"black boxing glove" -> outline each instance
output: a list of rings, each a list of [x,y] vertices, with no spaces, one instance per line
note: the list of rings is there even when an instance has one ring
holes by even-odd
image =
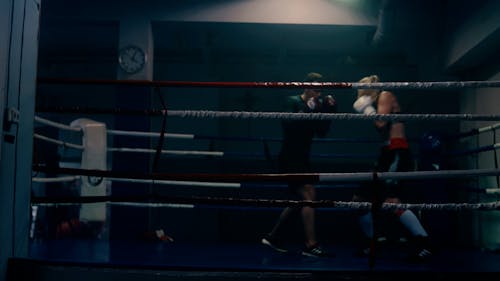
[[[336,100],[330,95],[326,95],[322,100],[322,104],[323,112],[328,113],[336,113],[337,111],[337,105]]]

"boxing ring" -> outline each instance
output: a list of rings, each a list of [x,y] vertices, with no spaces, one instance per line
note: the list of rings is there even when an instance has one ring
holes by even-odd
[[[34,122],[66,133],[55,135],[73,136],[63,140],[34,131],[35,141],[57,148],[57,153],[73,151],[72,161],[50,165],[34,158],[33,171],[32,216],[30,238],[30,257],[26,259],[13,259],[9,265],[12,278],[75,280],[94,278],[129,278],[133,275],[145,280],[218,280],[222,279],[307,280],[415,280],[428,277],[440,279],[458,277],[464,274],[499,274],[500,256],[498,251],[474,248],[460,248],[444,244],[431,261],[415,264],[404,260],[401,249],[406,248],[404,239],[389,240],[375,261],[353,256],[353,246],[349,233],[325,241],[325,248],[335,253],[335,257],[321,258],[304,257],[294,251],[284,254],[273,251],[260,244],[258,239],[265,229],[246,229],[226,230],[229,234],[220,239],[214,239],[215,233],[203,233],[203,226],[213,223],[230,225],[252,220],[252,225],[267,225],[284,206],[313,206],[322,220],[317,228],[327,228],[340,216],[340,223],[346,223],[346,233],[354,230],[349,220],[355,221],[352,211],[373,209],[372,202],[351,202],[348,197],[360,182],[389,179],[401,179],[413,181],[407,188],[427,190],[441,186],[424,184],[463,181],[484,177],[500,177],[500,168],[427,170],[406,172],[326,172],[283,174],[268,172],[233,173],[229,172],[165,172],[160,169],[159,159],[167,154],[169,161],[186,158],[190,161],[232,158],[242,159],[257,158],[269,161],[276,158],[269,147],[269,143],[280,143],[280,138],[203,135],[166,132],[167,117],[183,118],[252,120],[256,119],[333,120],[348,122],[352,120],[477,121],[500,121],[500,115],[448,114],[399,114],[369,115],[345,113],[307,113],[177,110],[168,109],[162,100],[162,109],[94,108],[83,106],[37,108],[38,113],[69,114],[95,117],[75,118],[69,125],[36,115]],[[90,81],[66,79],[41,79],[38,84],[80,85],[85,84],[136,87],[172,87],[269,88],[299,89],[309,87],[325,89],[418,89],[425,90],[500,87],[500,81],[347,83],[323,82],[200,82],[178,81]],[[472,212],[498,212],[500,205],[498,197],[500,187],[460,186],[462,193],[480,195],[478,202],[448,201],[394,204],[386,203],[379,205],[382,210],[401,208],[413,210],[421,216],[437,213],[446,213],[448,218]],[[113,215],[126,209],[128,213],[169,209],[170,228],[156,227],[138,230],[134,235],[112,233]],[[160,132],[109,129],[106,122],[97,121],[101,115],[117,115],[162,118]],[[297,201],[282,196],[288,181],[307,181],[315,184],[322,199],[317,201]],[[128,155],[141,154],[151,158],[151,170],[114,170],[109,157],[117,153]],[[47,223],[43,216],[57,208],[74,208],[72,220],[58,221],[53,237],[39,228]],[[213,148],[214,141],[235,142],[256,142],[262,144],[262,153],[221,151]],[[471,149],[445,151],[442,156],[453,159],[497,150],[500,144],[495,143]],[[500,123],[442,137],[441,141],[451,142],[498,130]],[[117,147],[108,145],[108,138],[150,139],[150,147]],[[172,139],[184,142],[207,141],[208,150],[163,149]],[[201,224],[200,231],[192,236],[208,236],[197,240],[184,239],[183,235],[172,235],[172,227],[182,228],[191,223]],[[312,158],[354,158],[369,162],[377,156],[367,153],[339,153],[335,154],[312,154]],[[313,141],[326,143],[345,142],[378,143],[375,139],[326,138]],[[112,194],[119,183],[124,183],[130,192],[135,184],[147,192]],[[45,189],[48,184],[59,184],[59,188],[70,188],[71,192],[52,195]],[[234,234],[242,239],[227,239]],[[332,200],[328,198],[340,198],[346,200]]]

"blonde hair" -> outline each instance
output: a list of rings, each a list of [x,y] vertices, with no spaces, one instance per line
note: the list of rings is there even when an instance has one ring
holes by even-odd
[[[382,91],[378,89],[358,89],[357,94],[358,99],[359,97],[367,95],[373,97],[371,98],[375,99],[377,95]],[[358,81],[361,83],[375,83],[380,81],[379,77],[376,75],[371,75],[369,76],[364,77]]]

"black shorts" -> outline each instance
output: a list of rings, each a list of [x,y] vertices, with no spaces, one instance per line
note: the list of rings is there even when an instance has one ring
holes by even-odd
[[[411,153],[409,149],[390,149],[386,146],[381,148],[377,163],[375,166],[375,172],[402,172],[414,170],[414,162]],[[400,180],[389,179],[383,181],[377,180],[362,182],[354,194],[365,200],[384,199],[390,197],[400,197],[402,193],[402,188],[404,181]]]
[[[279,172],[287,174],[290,173],[307,173],[311,172],[309,160],[288,159],[284,160],[285,159],[280,159],[279,164]],[[295,181],[291,181],[287,183],[288,187],[291,193],[297,196],[293,198],[302,200],[302,195],[299,191],[304,185],[310,182]]]

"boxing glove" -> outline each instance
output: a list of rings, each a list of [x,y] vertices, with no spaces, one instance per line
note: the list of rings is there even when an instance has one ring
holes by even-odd
[[[322,101],[322,103],[323,111],[329,113],[334,113],[337,111],[337,107],[336,100],[330,95],[326,95]]]
[[[311,111],[315,110],[317,106],[317,102],[315,98],[312,97],[308,99],[306,103],[308,107]]]
[[[357,112],[366,114],[367,115],[371,115],[376,114],[376,110],[375,109],[372,105],[373,102],[370,96],[365,95],[360,97],[354,102],[353,107]]]

